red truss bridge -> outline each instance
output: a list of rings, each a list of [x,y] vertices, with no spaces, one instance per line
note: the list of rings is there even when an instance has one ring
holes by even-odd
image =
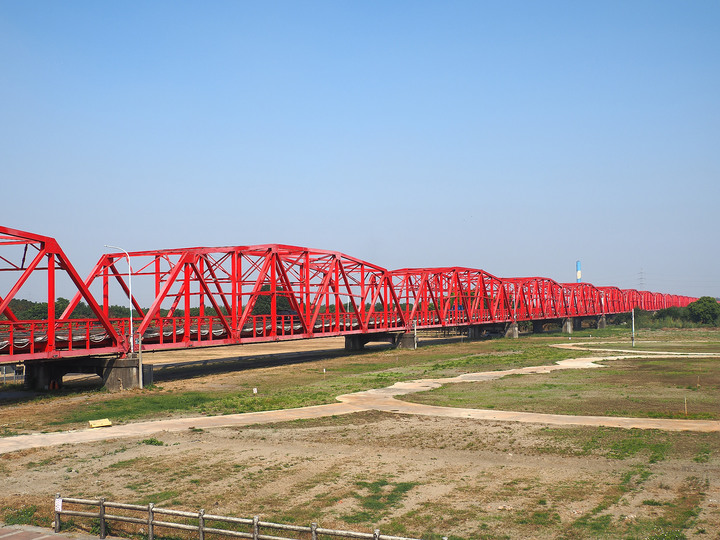
[[[142,351],[228,345],[346,335],[346,348],[361,348],[366,342],[394,338],[412,330],[467,326],[475,337],[488,328],[507,327],[521,321],[571,320],[627,312],[634,308],[653,310],[690,304],[695,298],[612,287],[597,287],[587,283],[559,283],[543,277],[500,278],[480,269],[454,267],[390,270],[340,253],[279,244],[209,248],[203,247],[103,254],[85,279],[80,277],[55,239],[0,226],[0,278],[11,276],[9,290],[0,289],[0,363],[51,361],[106,356],[122,359],[142,346]],[[47,312],[41,320],[19,320],[10,307],[11,300],[21,297],[23,288],[30,281],[47,291]],[[56,313],[56,282],[69,279],[76,292],[62,313]],[[110,317],[111,304],[128,306],[133,303],[134,319]],[[92,318],[71,318],[81,301],[92,311]]]

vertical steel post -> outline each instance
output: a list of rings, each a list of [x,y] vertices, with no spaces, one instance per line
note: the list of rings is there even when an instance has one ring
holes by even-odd
[[[130,341],[130,351],[132,355],[134,352],[134,338],[133,315],[133,308],[132,285],[131,277],[132,275],[131,262],[129,253],[125,250],[117,246],[105,245],[104,247],[110,248],[117,249],[125,253],[127,259],[128,267],[128,290],[130,309],[130,317],[129,321],[130,325],[129,333]]]
[[[48,255],[48,309],[47,334],[47,343],[46,347],[48,352],[55,350],[55,321],[56,317],[55,308],[55,255],[52,253]]]
[[[102,275],[103,293],[103,306],[102,304],[103,312],[107,318],[109,314],[109,267],[106,263],[103,267]]]

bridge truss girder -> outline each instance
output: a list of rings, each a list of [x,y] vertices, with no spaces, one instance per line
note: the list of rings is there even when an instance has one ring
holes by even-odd
[[[338,252],[276,244],[211,248],[205,247],[129,252],[131,284],[124,267],[125,252],[103,254],[86,278],[82,281],[54,239],[0,226],[0,247],[25,246],[21,262],[0,254],[0,271],[17,272],[18,278],[0,300],[0,362],[115,353],[122,356],[130,350],[131,339],[142,339],[143,351],[345,335],[402,332],[414,328],[435,328],[594,316],[624,312],[636,307],[651,310],[688,304],[693,298],[580,283],[562,284],[543,277],[499,278],[482,270],[457,267],[389,270]],[[10,308],[10,301],[17,296],[30,275],[45,272],[48,302],[47,316],[41,321],[19,321]],[[63,314],[55,314],[55,272],[66,272],[77,290]],[[110,318],[111,292],[115,304],[134,307],[132,330],[127,317]],[[71,319],[71,315],[80,302],[87,303],[95,317],[90,319]],[[26,266],[27,252],[34,255]]]

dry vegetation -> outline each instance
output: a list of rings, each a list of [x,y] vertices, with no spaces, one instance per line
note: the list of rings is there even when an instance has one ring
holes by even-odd
[[[182,433],[157,433],[153,439],[126,439],[0,454],[0,518],[50,525],[53,494],[114,500],[241,516],[261,515],[262,519],[369,531],[378,526],[383,532],[435,538],[716,538],[720,527],[720,433],[664,432],[601,428],[557,427],[367,413],[238,429],[189,430]],[[138,404],[149,396],[181,396],[191,391],[221,396],[242,407],[238,394],[254,386],[284,395],[294,386],[303,400],[327,402],[327,395],[348,388],[384,385],[395,380],[548,363],[565,353],[547,350],[546,344],[560,339],[556,336],[434,346],[414,352],[386,351],[162,382],[163,387],[132,395]],[[717,363],[670,364],[671,359],[656,359],[640,368],[634,361],[617,361],[609,369],[524,376],[466,386],[463,399],[476,399],[476,405],[509,408],[508,403],[530,408],[581,402],[583,414],[607,414],[622,395],[651,396],[678,390],[720,396]],[[2,406],[2,422],[8,432],[77,427],[82,411],[113,402],[124,402],[129,396],[85,392]],[[702,341],[697,347],[717,351],[719,332],[656,332],[646,338],[672,340],[678,349],[692,348],[688,340]],[[166,412],[143,409],[149,416],[190,415],[210,406],[205,402]],[[691,372],[689,382],[667,379],[672,372]],[[435,400],[457,399],[443,394],[449,387],[428,394]],[[699,372],[701,389],[688,389]],[[540,384],[553,385],[541,399]],[[646,412],[655,406],[638,398]],[[517,395],[499,402],[504,391]],[[75,522],[76,526],[91,527],[92,523]]]

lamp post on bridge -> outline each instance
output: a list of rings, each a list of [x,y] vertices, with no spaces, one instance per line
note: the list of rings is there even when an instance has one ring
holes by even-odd
[[[104,247],[120,250],[126,255],[128,266],[128,284],[130,311],[129,326],[130,324],[130,353],[134,355],[134,335],[133,312],[132,282],[131,277],[132,273],[130,256],[128,252],[121,247],[110,245],[104,245]],[[143,387],[143,379],[141,353],[140,353],[138,366],[139,374],[139,385],[142,390]]]

